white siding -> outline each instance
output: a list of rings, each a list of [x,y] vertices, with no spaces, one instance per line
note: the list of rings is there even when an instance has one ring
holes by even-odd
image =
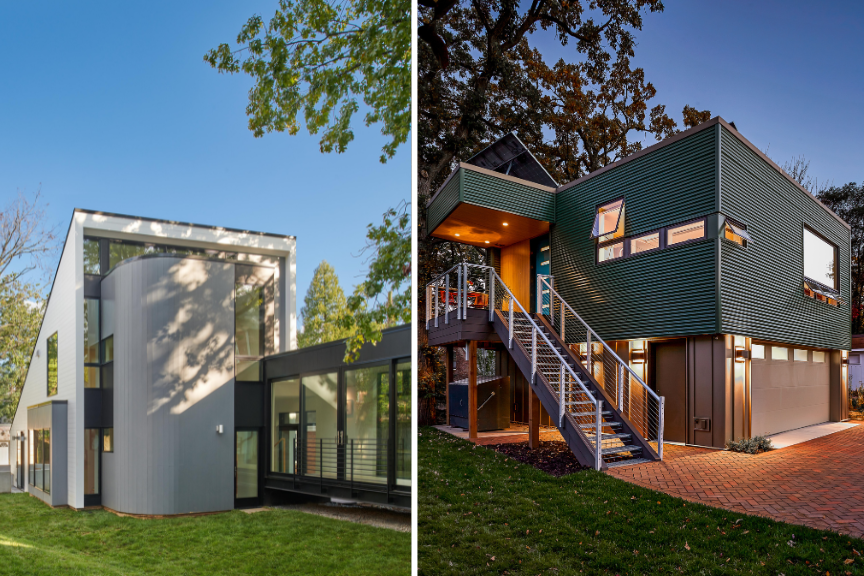
[[[78,401],[83,395],[83,359],[79,339],[83,329],[83,274],[81,256],[83,247],[80,225],[74,220],[69,230],[34,353],[10,433],[14,435],[27,430],[27,407],[50,400],[68,400],[68,442],[67,446],[68,464],[68,495],[65,502],[77,508],[83,507],[83,494],[77,494],[77,488],[83,480],[83,450],[83,434],[78,432],[79,423],[83,423],[83,401]],[[47,372],[46,339],[57,331],[58,334],[58,393],[48,398],[47,393]],[[25,488],[27,488],[27,475],[25,470]]]

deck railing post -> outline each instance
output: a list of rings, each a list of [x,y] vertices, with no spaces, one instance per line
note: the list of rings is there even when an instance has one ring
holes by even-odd
[[[438,320],[439,298],[439,292],[438,285],[439,281],[437,279],[434,288],[434,312],[435,316],[434,325],[436,329],[438,326]]]
[[[425,319],[426,329],[428,330],[431,317],[431,297],[432,289],[431,285],[427,285],[426,288],[426,303],[425,301],[426,311]]]
[[[450,301],[449,297],[450,287],[450,282],[449,273],[446,274],[445,295],[445,324],[449,324],[449,305]]]
[[[658,439],[658,455],[661,461],[663,458],[663,435],[664,431],[665,409],[665,397],[661,395],[659,405],[659,416]]]
[[[508,329],[509,331],[509,339],[508,348],[512,350],[514,327],[513,329],[514,313],[514,299],[511,293],[509,300],[509,325]]]
[[[595,462],[596,470],[601,470],[602,460],[602,407],[603,403],[602,400],[597,400],[596,409],[596,415],[595,446]]]
[[[560,311],[560,321],[561,325],[560,330],[560,336],[562,343],[566,345],[565,334],[565,324],[566,326],[565,317],[565,304],[562,298],[560,306],[561,310]]]
[[[457,292],[456,296],[457,312],[457,320],[462,319],[461,313],[462,285],[462,267],[461,265],[457,267]]]
[[[489,272],[489,286],[487,291],[488,297],[489,321],[492,322],[494,318],[495,291],[494,274],[494,268],[490,267]]]
[[[559,427],[563,426],[563,421],[565,410],[565,373],[564,364],[562,363],[560,364],[559,387]]]
[[[538,315],[542,315],[543,309],[542,302],[543,304],[542,291],[542,276],[538,274],[536,277],[536,290],[537,294],[536,311]]]
[[[586,358],[586,368],[589,374],[593,376],[592,365],[593,348],[592,347],[591,332],[589,328],[586,333],[587,335]]]
[[[554,317],[555,313],[554,300],[554,295],[552,289],[553,284],[554,284],[553,280],[551,276],[548,277],[549,291],[549,299],[550,319],[550,323],[554,328]]]
[[[535,382],[535,378],[537,359],[537,330],[532,328],[532,367],[531,382],[532,386]]]
[[[464,265],[465,271],[464,269],[463,280],[464,284],[463,293],[463,302],[464,306],[463,311],[463,320],[467,319],[468,297],[468,265],[466,262]]]
[[[618,382],[619,380],[618,391],[618,408],[619,412],[623,413],[624,408],[623,404],[625,376],[625,371],[623,363],[619,363],[619,375]]]

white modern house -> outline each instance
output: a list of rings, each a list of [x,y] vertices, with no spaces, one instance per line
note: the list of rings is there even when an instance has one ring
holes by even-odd
[[[167,514],[232,509],[236,492],[235,395],[240,382],[261,383],[263,357],[296,349],[296,241],[295,237],[75,209],[71,221],[26,380],[11,428],[10,462],[14,485],[52,505],[79,509],[97,505],[131,514]]]

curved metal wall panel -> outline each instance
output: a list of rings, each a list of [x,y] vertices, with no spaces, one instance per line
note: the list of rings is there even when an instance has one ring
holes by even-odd
[[[162,515],[227,510],[233,508],[234,352],[234,264],[222,262],[160,257],[134,260],[118,266],[103,281],[103,294],[113,298],[114,348],[114,452],[103,454],[102,504],[110,509],[129,514]],[[224,426],[224,433],[217,434],[218,425]]]

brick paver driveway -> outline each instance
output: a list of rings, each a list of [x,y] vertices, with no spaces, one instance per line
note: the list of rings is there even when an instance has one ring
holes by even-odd
[[[623,480],[702,503],[820,529],[828,529],[858,537],[864,537],[864,424],[847,430],[760,455],[747,455],[722,451],[664,445],[664,462],[610,469],[608,473]]]

